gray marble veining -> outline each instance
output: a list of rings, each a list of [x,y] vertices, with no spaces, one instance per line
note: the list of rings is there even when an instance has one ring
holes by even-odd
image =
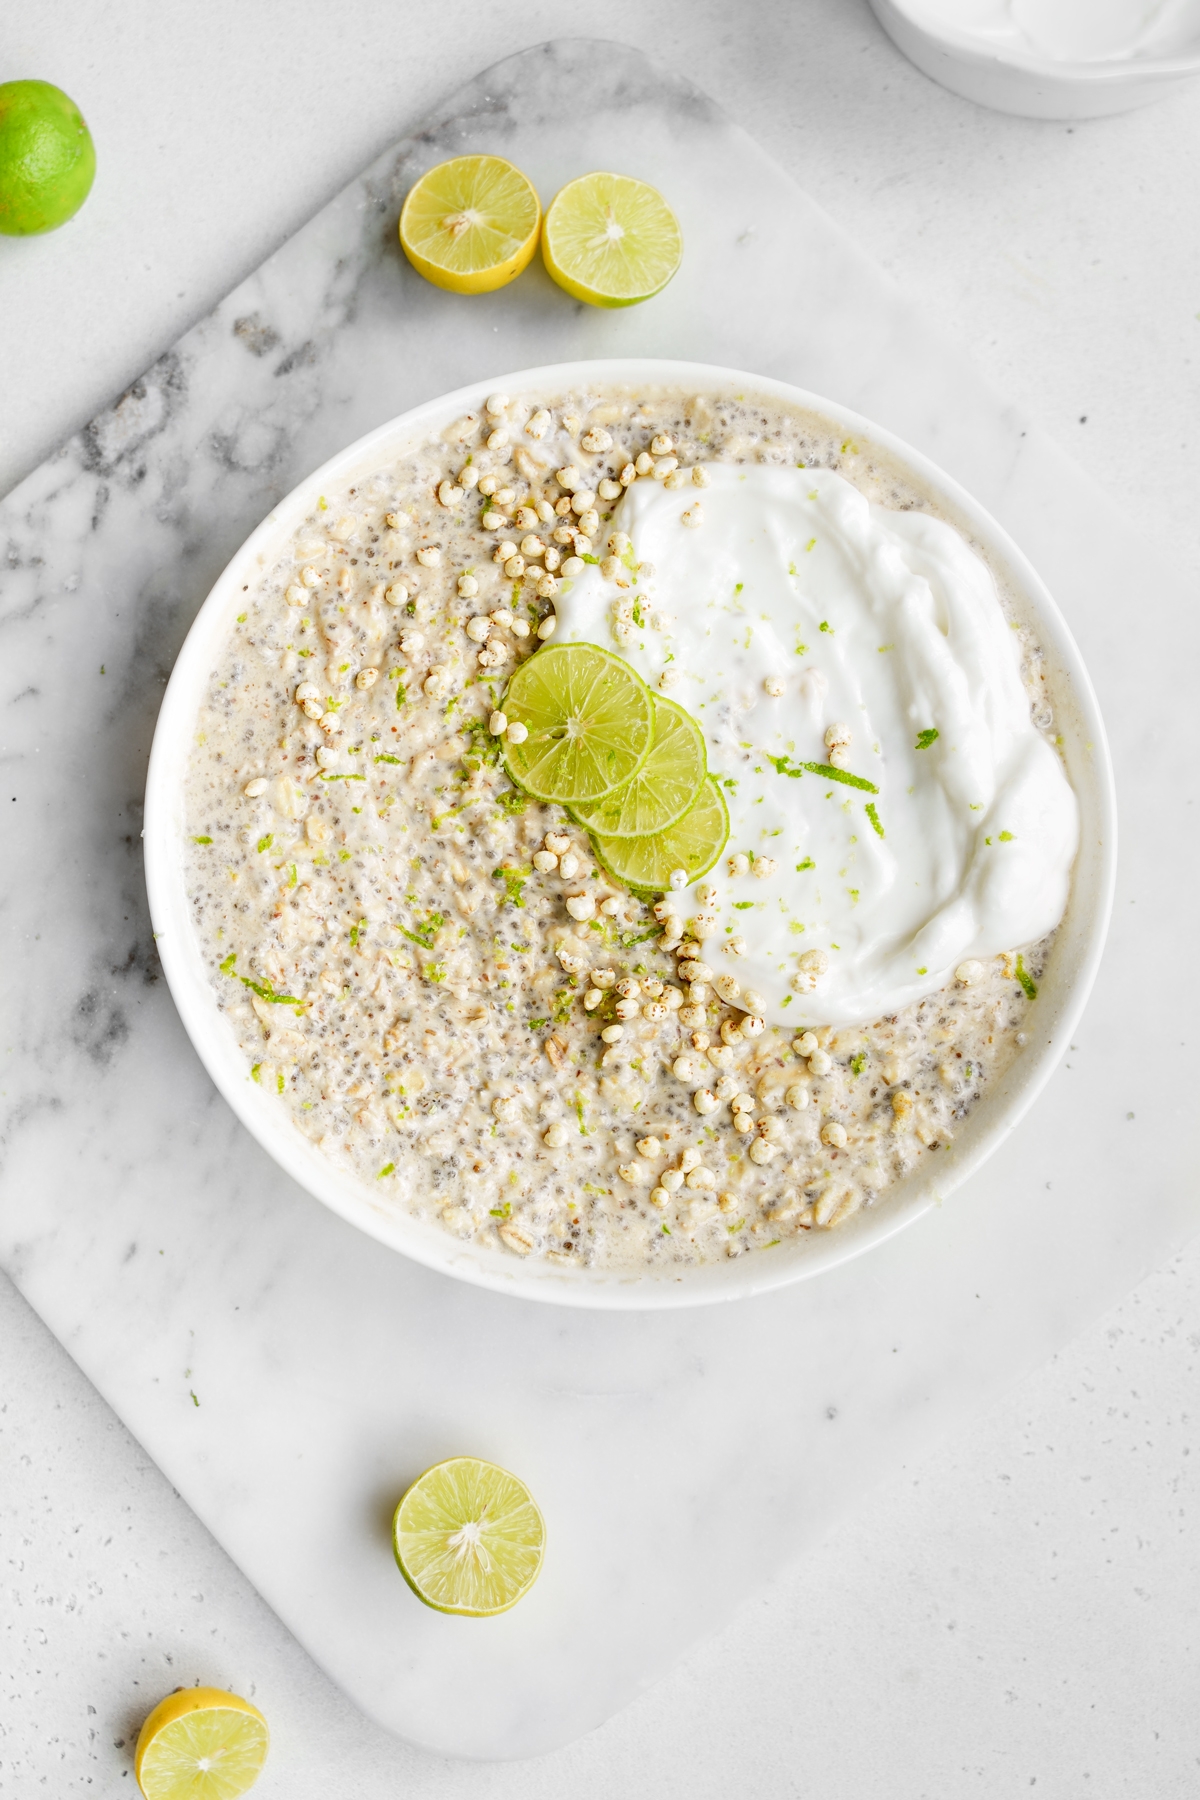
[[[1162,1067],[1195,1017],[1193,969],[1179,964],[1198,852],[1182,828],[1193,767],[1171,669],[1196,665],[1191,598],[1071,464],[990,391],[823,213],[702,95],[625,47],[574,40],[525,52],[488,71],[384,156],[0,507],[6,1038],[0,1256],[29,1299],[314,1656],[373,1716],[417,1742],[476,1757],[533,1755],[598,1723],[807,1544],[875,1478],[1042,1359],[1195,1230],[1194,1123]],[[192,1054],[161,981],[146,913],[138,846],[145,763],[160,693],[189,622],[230,552],[297,478],[359,433],[426,396],[531,363],[615,353],[674,354],[775,374],[858,407],[936,458],[985,502],[1040,566],[1082,643],[1109,717],[1124,799],[1125,869],[1109,956],[1074,1053],[1010,1143],[951,1203],[869,1257],[794,1291],[689,1316],[569,1315],[466,1288],[411,1265],[352,1231],[291,1185],[231,1118]],[[590,166],[628,168],[658,183],[677,205],[688,246],[683,272],[655,303],[610,315],[575,306],[535,268],[496,296],[459,300],[421,284],[394,243],[399,199],[417,172],[452,153],[482,147],[512,156],[544,193]],[[544,1579],[515,1613],[480,1627],[424,1612],[393,1571],[385,1521],[405,1480],[439,1455],[470,1448],[520,1470],[543,1502],[551,1540]],[[194,1675],[221,1680],[196,1644]]]

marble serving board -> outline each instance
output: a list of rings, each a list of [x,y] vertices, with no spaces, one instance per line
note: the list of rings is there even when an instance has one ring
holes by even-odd
[[[532,1756],[587,1730],[620,1707],[901,1460],[981,1409],[1182,1244],[1200,1220],[1187,1080],[1163,1077],[1195,1012],[1194,958],[1179,959],[1198,852],[1181,828],[1196,765],[1160,654],[1170,643],[1180,686],[1196,660],[1192,598],[1070,462],[993,393],[821,211],[708,98],[626,46],[571,40],[520,53],[478,78],[373,165],[0,508],[6,1041],[0,1257],[14,1280],[197,1512],[321,1664],[370,1715],[418,1744],[482,1758]],[[642,353],[705,359],[793,380],[870,415],[938,460],[997,514],[1044,573],[1081,641],[1107,709],[1124,800],[1125,863],[1109,954],[1075,1047],[1031,1117],[971,1184],[899,1238],[819,1279],[757,1300],[681,1314],[588,1314],[517,1301],[439,1278],[358,1234],[289,1183],[231,1117],[192,1052],[161,979],[147,918],[138,839],[146,758],[162,688],[191,619],[224,561],[277,498],[332,451],[409,405],[465,382],[572,356]],[[423,285],[397,253],[394,225],[406,186],[430,163],[472,148],[501,151],[527,170],[544,196],[589,167],[627,168],[661,185],[680,214],[688,250],[680,277],[652,304],[612,314],[574,305],[535,267],[498,295],[460,300]],[[549,1544],[543,1579],[514,1613],[480,1625],[423,1610],[392,1567],[387,1519],[407,1479],[436,1458],[466,1449],[509,1465],[528,1479],[547,1516]],[[176,1660],[180,1680],[229,1680],[199,1640]]]

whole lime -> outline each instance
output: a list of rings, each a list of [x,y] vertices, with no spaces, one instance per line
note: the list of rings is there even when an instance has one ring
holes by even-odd
[[[0,84],[0,234],[19,236],[46,232],[61,226],[79,210],[90,191],[96,171],[93,139],[81,114],[69,96],[52,84],[37,80],[19,80]]]

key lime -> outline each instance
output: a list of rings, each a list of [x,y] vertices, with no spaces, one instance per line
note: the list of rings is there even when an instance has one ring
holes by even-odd
[[[596,834],[620,838],[645,836],[663,831],[682,817],[694,803],[707,772],[705,741],[699,726],[683,708],[671,700],[653,695],[654,733],[652,748],[634,779],[590,807],[573,808],[577,822]]]
[[[265,1718],[252,1704],[231,1693],[204,1687],[181,1690],[168,1696],[149,1714],[139,1733],[135,1757],[135,1777],[146,1800],[233,1800],[247,1792],[260,1774],[268,1752],[269,1734]]]
[[[632,779],[644,762],[654,738],[654,696],[631,665],[617,655],[586,642],[543,647],[514,673],[504,696],[503,709],[509,720],[525,726],[528,736],[517,745],[505,738],[505,764],[512,780],[536,798],[575,807],[588,806]]]
[[[393,1524],[394,1552],[402,1574],[418,1598],[437,1611],[483,1618],[504,1612],[522,1598],[537,1578],[543,1560],[545,1533],[543,1519],[525,1484],[498,1466],[468,1456],[446,1460],[425,1471],[407,1490],[396,1509]]]
[[[496,156],[469,155],[440,164],[421,177],[406,196],[399,223],[400,240],[406,256],[419,273],[436,286],[461,294],[485,293],[506,285],[524,270],[536,251],[541,214],[539,197],[526,176],[510,163]]]
[[[90,132],[74,102],[58,87],[40,80],[19,80],[0,84],[0,235],[31,235],[50,231],[64,224],[80,209],[91,188],[95,173],[95,152]]]
[[[673,278],[681,261],[683,245],[680,225],[661,194],[648,184],[625,176],[598,171],[575,179],[559,191],[547,211],[542,232],[543,259],[550,276],[573,297],[597,306],[618,307],[635,304],[656,295]]]
[[[689,884],[708,872],[718,859],[729,835],[729,819],[723,796],[712,777],[707,778],[693,807],[675,824],[652,836],[633,838],[592,835],[597,858],[614,878],[635,889],[659,894]],[[687,879],[681,882],[671,880],[681,870]]]

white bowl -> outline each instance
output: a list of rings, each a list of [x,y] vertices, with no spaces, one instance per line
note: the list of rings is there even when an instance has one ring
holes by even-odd
[[[984,46],[964,32],[914,18],[905,0],[869,0],[878,19],[897,47],[924,73],[953,92],[985,106],[1018,116],[1054,120],[1073,120],[1123,112],[1162,98],[1194,79],[1200,71],[1200,38],[1162,54],[1138,54],[1125,60],[1065,62],[1012,50]]]
[[[918,453],[852,412],[782,382],[705,365],[654,359],[569,363],[498,376],[416,408],[357,441],[304,481],[270,513],[231,561],[204,602],[180,652],[160,711],[149,765],[144,830],[147,885],[158,951],[185,1028],[219,1090],[254,1137],[302,1187],[347,1220],[388,1246],[444,1273],[513,1295],[571,1305],[615,1309],[674,1307],[748,1296],[814,1275],[884,1240],[959,1186],[1007,1136],[1041,1090],[1069,1043],[1094,978],[1107,926],[1115,871],[1115,799],[1106,739],[1091,685],[1067,626],[1035,572],[1010,540],[968,495]],[[949,1148],[839,1228],[784,1241],[772,1249],[689,1270],[635,1274],[571,1269],[458,1239],[387,1205],[377,1191],[327,1160],[250,1077],[246,1059],[218,1005],[199,950],[187,895],[184,778],[202,698],[242,600],[243,587],[272,565],[323,491],[374,471],[430,432],[442,429],[497,388],[519,397],[611,383],[682,388],[690,393],[757,392],[808,412],[898,462],[1003,573],[1044,649],[1050,693],[1064,741],[1064,757],[1081,808],[1081,842],[1066,912],[1030,1023],[1030,1041],[1009,1071],[976,1107]]]

